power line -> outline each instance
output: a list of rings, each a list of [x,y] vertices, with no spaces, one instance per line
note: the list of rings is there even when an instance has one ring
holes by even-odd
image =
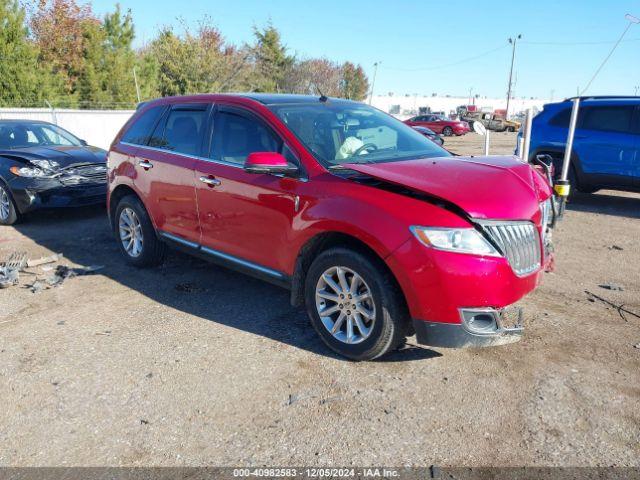
[[[477,55],[473,57],[469,57],[455,62],[441,65],[437,66],[415,68],[411,69],[392,67],[381,66],[380,68],[390,70],[411,72],[431,70],[441,69],[466,63],[486,56],[499,50],[505,49],[508,45],[507,43],[496,48],[487,51]]]
[[[603,45],[619,43],[616,39],[611,41],[595,41],[573,42],[565,42],[529,41],[521,41],[520,44],[535,45],[561,46],[570,46],[593,45]],[[635,42],[640,41],[640,38],[631,38],[622,41],[621,43]]]
[[[632,25],[640,23],[640,19],[639,19],[628,14],[625,17],[629,22],[617,41],[612,48],[595,72],[584,89],[582,91],[579,95],[584,95],[602,69],[614,52],[618,46],[622,41],[627,32],[631,27]]]

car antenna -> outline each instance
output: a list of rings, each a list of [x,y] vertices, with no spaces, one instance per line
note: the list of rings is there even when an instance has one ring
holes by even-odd
[[[328,101],[328,97],[323,94],[318,85],[314,82],[313,83],[315,88],[320,95],[319,101],[323,103],[327,102]]]

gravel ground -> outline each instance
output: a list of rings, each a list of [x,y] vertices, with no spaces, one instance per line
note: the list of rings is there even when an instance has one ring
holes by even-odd
[[[578,197],[555,232],[557,268],[525,302],[531,315],[522,343],[482,350],[429,349],[412,345],[378,362],[352,363],[336,357],[317,340],[303,312],[289,305],[287,291],[174,252],[160,269],[138,270],[126,266],[119,256],[103,208],[37,213],[16,228],[0,227],[0,258],[19,249],[33,258],[62,251],[65,265],[105,265],[97,274],[68,279],[62,286],[35,294],[23,286],[33,278],[23,274],[21,286],[0,291],[0,465],[26,466],[111,465],[163,466],[186,465],[543,465],[640,465],[640,317],[619,312],[586,291],[640,314],[640,195],[608,192]],[[445,141],[448,148],[460,153],[481,153],[482,139],[472,134]],[[493,134],[492,153],[509,153],[515,144],[515,134]],[[623,290],[601,288],[606,283]]]

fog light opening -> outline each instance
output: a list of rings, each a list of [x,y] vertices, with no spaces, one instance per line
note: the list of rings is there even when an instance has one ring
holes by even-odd
[[[497,326],[495,317],[491,312],[463,311],[463,318],[466,326],[470,331],[478,333],[492,333],[497,330]]]

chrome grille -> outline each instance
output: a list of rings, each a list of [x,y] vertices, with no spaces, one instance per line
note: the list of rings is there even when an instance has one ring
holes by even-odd
[[[532,273],[540,267],[541,260],[540,241],[538,231],[534,224],[529,222],[492,222],[482,224],[483,228],[492,238],[506,257],[516,275],[523,276]]]
[[[85,166],[66,168],[58,178],[63,185],[75,185],[85,183],[105,183],[107,170],[105,165],[85,165]]]

